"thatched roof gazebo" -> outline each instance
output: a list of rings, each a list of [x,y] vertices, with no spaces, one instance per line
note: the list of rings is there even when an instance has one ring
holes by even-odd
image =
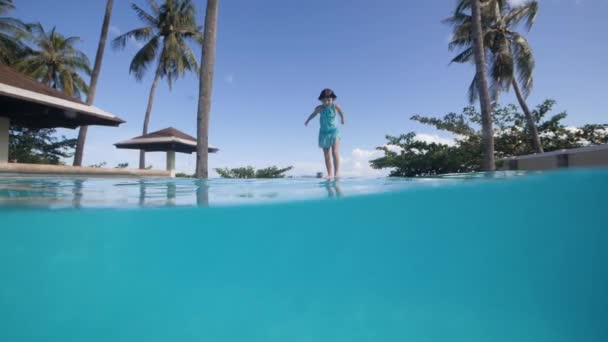
[[[190,154],[196,151],[197,145],[197,139],[172,127],[164,129],[133,138],[129,140],[124,141],[114,144],[118,149],[129,149],[142,150],[146,152],[167,152],[166,167],[173,178],[175,175],[175,152],[186,153]],[[211,147],[207,150],[211,153],[219,152],[219,148]]]
[[[6,66],[0,65],[0,164],[8,162],[9,128],[11,124],[32,128],[74,128],[85,125],[118,126],[125,122],[116,116],[93,106],[89,106],[82,102],[60,91],[47,86]]]

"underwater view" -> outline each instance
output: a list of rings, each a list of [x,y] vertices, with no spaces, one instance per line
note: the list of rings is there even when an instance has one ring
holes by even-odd
[[[527,174],[463,175],[423,179],[345,179],[330,183],[314,179],[194,181],[62,179],[52,180],[22,179],[0,180],[0,341],[8,341],[406,341],[576,341],[599,342],[608,340],[608,237],[605,195],[608,191],[608,170],[577,171]]]

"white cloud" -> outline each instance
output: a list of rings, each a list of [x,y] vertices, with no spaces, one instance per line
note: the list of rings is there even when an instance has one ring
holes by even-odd
[[[513,6],[519,6],[524,4],[530,0],[509,0],[509,3]]]
[[[384,155],[384,151],[363,149],[359,148],[355,148],[351,153],[350,158],[344,158],[342,165],[342,175],[346,177],[380,177],[388,175],[388,170],[379,170],[373,169],[370,165],[370,161],[381,157]]]
[[[395,153],[399,153],[403,150],[400,146],[387,144],[383,146],[390,151],[394,152]]]
[[[384,155],[382,151],[358,148],[354,148],[349,155],[341,156],[341,176],[346,177],[381,177],[389,175],[387,170],[376,170],[372,168],[369,163],[372,160],[383,156]],[[298,162],[294,164],[294,170],[289,174],[296,176],[314,176],[318,172],[326,173],[324,162],[321,154],[318,162]]]
[[[568,126],[564,128],[566,129],[564,130],[566,130],[572,133],[578,133],[582,131],[578,128],[573,126]]]
[[[455,140],[438,136],[438,135],[422,133],[417,133],[415,138],[416,140],[428,143],[432,143],[443,144],[450,146],[456,145],[455,144]]]

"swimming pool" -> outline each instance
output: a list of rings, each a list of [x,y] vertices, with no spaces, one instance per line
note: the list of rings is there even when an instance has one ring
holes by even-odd
[[[201,184],[190,180],[140,182],[121,180],[0,180],[0,195],[4,201],[0,210],[0,341],[468,341],[608,341],[608,233],[606,201],[608,170],[586,170],[528,175],[500,174],[496,177],[458,176],[419,180],[373,180],[347,179],[331,184],[312,179],[268,181],[211,181]]]
[[[69,208],[119,208],[192,206],[223,206],[270,203],[348,197],[366,194],[374,194],[441,186],[446,186],[480,179],[497,180],[521,176],[526,173],[509,171],[490,174],[457,174],[431,178],[408,179],[402,178],[348,178],[331,182],[314,178],[299,178],[256,180],[213,179],[205,181],[190,179],[177,179],[61,178],[0,178],[0,206],[16,208],[24,207]]]

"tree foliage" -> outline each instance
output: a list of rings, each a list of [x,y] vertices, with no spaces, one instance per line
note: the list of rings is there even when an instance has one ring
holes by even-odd
[[[149,68],[155,63],[156,73],[162,78],[166,78],[170,88],[175,80],[189,71],[197,73],[198,69],[198,63],[194,53],[189,45],[188,41],[199,43],[202,42],[201,28],[196,22],[196,11],[192,0],[167,0],[161,5],[155,0],[148,0],[149,9],[147,10],[135,4],[130,5],[144,25],[123,34],[114,39],[113,46],[117,49],[123,49],[130,40],[135,40],[143,45],[133,58],[128,71],[133,74],[138,81],[142,80]]]
[[[245,166],[247,167],[231,168],[219,168],[215,169],[218,174],[223,178],[229,178],[250,179],[257,178],[261,179],[278,178],[284,178],[286,172],[290,171],[293,167],[280,168],[273,166],[257,170],[251,166]]]
[[[412,132],[398,137],[386,136],[387,144],[376,149],[384,151],[385,156],[371,161],[371,167],[378,169],[390,168],[392,176],[402,177],[425,176],[449,173],[469,172],[480,171],[481,159],[481,133],[480,129],[481,115],[474,107],[465,107],[461,113],[450,113],[441,118],[416,115],[410,119],[449,133],[455,137],[455,143],[451,145],[425,142],[416,139],[416,134]],[[578,128],[566,126],[563,122],[568,113],[564,112],[549,116],[555,104],[554,100],[547,100],[532,111],[545,151],[573,148],[596,144],[608,144],[608,124],[588,124]],[[515,105],[500,106],[495,105],[493,109],[493,118],[495,125],[494,137],[497,157],[503,158],[534,153],[524,114],[520,113]]]
[[[479,171],[481,160],[481,146],[479,140],[475,146],[478,149],[474,151],[462,148],[436,143],[429,143],[417,140],[414,131],[397,137],[386,135],[387,145],[376,148],[385,152],[385,156],[371,161],[372,167],[376,169],[391,168],[390,176],[399,177],[425,176],[448,173]]]
[[[4,15],[16,8],[12,0],[0,0],[0,64],[10,65],[21,58],[27,50],[21,38],[26,34],[27,28],[25,24],[19,20]]]
[[[91,70],[90,63],[87,55],[75,47],[76,43],[80,41],[80,38],[75,36],[70,37],[66,37],[59,33],[54,28],[47,32],[41,24],[29,25],[30,34],[26,35],[27,40],[30,41],[32,46],[24,57],[15,63],[14,67],[20,71],[46,84],[51,87],[59,89],[68,95],[78,98],[88,93],[88,82],[84,79],[82,75],[91,76]]]
[[[508,91],[514,79],[517,78],[525,95],[529,94],[533,86],[533,73],[535,66],[535,62],[532,50],[526,38],[516,30],[523,22],[527,30],[531,29],[537,17],[539,7],[537,0],[528,0],[522,3],[515,4],[506,0],[488,0],[482,2],[482,13],[483,39],[488,55],[488,64],[490,78],[492,82],[492,95],[497,96],[500,91]],[[453,34],[449,44],[450,51],[459,50],[458,54],[452,59],[451,63],[473,63],[473,42],[471,16],[466,12],[470,7],[471,0],[460,0],[453,15],[443,21],[453,27]],[[476,85],[477,81],[474,77],[469,89],[469,99],[472,104],[478,96]]]
[[[76,142],[76,139],[68,139],[63,136],[57,138],[55,129],[32,129],[15,126],[11,126],[9,133],[9,161],[20,163],[45,164],[62,164],[62,158],[67,158],[72,157]]]
[[[498,103],[498,96],[500,91],[508,91],[512,86],[526,119],[535,151],[539,153],[543,152],[542,143],[526,100],[533,86],[533,73],[535,66],[535,60],[530,46],[526,38],[516,30],[523,22],[529,31],[537,18],[538,10],[538,2],[534,0],[528,0],[516,3],[505,0],[487,0],[482,2],[475,2],[480,6],[481,14],[482,37],[478,37],[482,41],[486,51],[487,72],[490,76],[493,100]],[[460,0],[452,17],[443,21],[453,26],[453,35],[449,45],[450,51],[457,49],[461,52],[453,58],[452,63],[478,63],[474,57],[474,37],[472,26],[472,16],[467,14],[466,10],[472,7],[473,2],[469,0]],[[477,88],[480,84],[479,75],[475,75],[469,89],[469,99],[472,104],[479,96]]]

